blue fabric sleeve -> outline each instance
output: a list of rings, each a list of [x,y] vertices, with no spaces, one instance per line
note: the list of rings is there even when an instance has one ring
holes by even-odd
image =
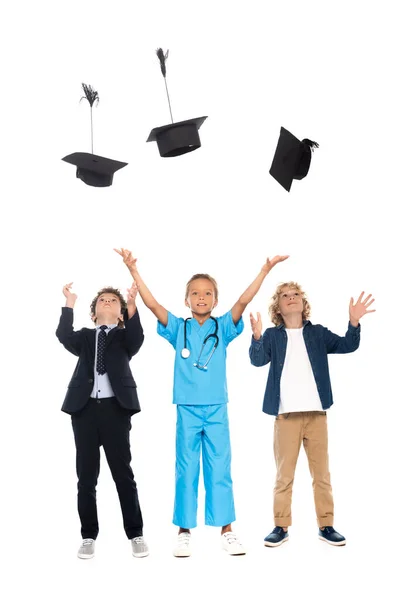
[[[328,355],[329,354],[341,354],[353,352],[358,349],[360,342],[360,334],[361,328],[359,324],[358,327],[353,327],[349,321],[347,331],[344,337],[339,336],[331,332],[328,328],[322,327],[323,335]]]
[[[177,338],[180,325],[184,322],[184,318],[178,318],[168,311],[168,319],[166,327],[159,321],[157,321],[157,332],[160,336],[165,338],[175,349],[176,347]]]
[[[231,311],[229,311],[217,319],[218,323],[221,337],[221,341],[227,346],[230,342],[243,332],[244,326],[243,317],[240,318],[236,325],[234,324]]]
[[[253,335],[251,339],[251,344],[249,349],[249,353],[251,364],[258,367],[266,365],[270,363],[271,359],[271,342],[269,333],[267,329],[259,340],[255,340]]]

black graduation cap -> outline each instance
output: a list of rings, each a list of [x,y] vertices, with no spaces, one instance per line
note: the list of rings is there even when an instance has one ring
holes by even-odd
[[[281,127],[280,134],[272,164],[269,172],[289,193],[293,179],[300,180],[307,176],[310,166],[312,153],[315,147],[318,148],[319,144],[306,138],[301,141],[283,127]]]
[[[168,101],[171,119],[171,124],[155,128],[150,133],[147,142],[157,141],[159,152],[162,157],[175,157],[198,149],[201,145],[199,133],[199,129],[207,117],[205,116],[191,119],[174,123],[173,120],[166,78],[166,62],[169,53],[168,49],[165,54],[161,48],[157,48],[156,53],[160,62],[161,71],[164,78]]]
[[[82,180],[85,184],[96,187],[106,187],[112,185],[114,173],[129,163],[121,162],[93,154],[93,131],[92,108],[95,101],[99,101],[98,92],[93,89],[91,85],[81,84],[85,94],[81,99],[86,98],[90,104],[91,116],[91,133],[92,153],[74,153],[66,156],[61,160],[77,166],[76,177]]]
[[[128,163],[113,160],[93,154],[87,153],[81,153],[77,152],[69,155],[63,158],[64,161],[77,166],[76,177],[81,179],[85,184],[97,187],[106,187],[112,185],[114,173],[128,164]]]

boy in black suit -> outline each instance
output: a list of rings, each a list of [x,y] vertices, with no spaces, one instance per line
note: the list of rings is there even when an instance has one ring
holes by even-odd
[[[96,325],[95,329],[84,328],[78,331],[73,330],[73,310],[77,297],[71,290],[72,283],[64,286],[63,291],[66,301],[56,333],[59,340],[69,352],[79,357],[61,410],[71,415],[76,447],[76,464],[78,480],[78,508],[81,524],[82,544],[78,552],[78,558],[92,558],[98,531],[96,500],[96,487],[100,465],[100,445],[103,447],[119,496],[125,532],[132,545],[132,552],[135,557],[144,557],[150,553],[143,537],[143,523],[134,476],[130,466],[131,459],[129,433],[131,428],[131,416],[141,411],[136,391],[136,385],[129,366],[130,359],[139,351],[144,339],[143,332],[136,306],[137,287],[134,283],[128,292],[128,302],[125,301],[119,290],[109,287],[101,289],[91,303],[91,317]]]

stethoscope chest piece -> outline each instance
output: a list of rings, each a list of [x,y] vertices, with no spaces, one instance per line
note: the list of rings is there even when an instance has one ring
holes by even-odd
[[[184,347],[181,351],[181,355],[183,359],[189,358],[190,354],[190,350],[186,347]]]

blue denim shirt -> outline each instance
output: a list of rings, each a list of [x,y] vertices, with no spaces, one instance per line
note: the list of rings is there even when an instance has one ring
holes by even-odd
[[[340,354],[353,352],[360,346],[360,325],[354,327],[349,323],[347,332],[344,337],[340,337],[321,325],[314,325],[309,321],[304,321],[303,337],[321,401],[322,409],[327,410],[333,403],[327,355],[333,353]],[[258,367],[271,363],[263,403],[263,412],[272,415],[278,415],[280,400],[280,382],[286,353],[287,341],[286,328],[282,325],[266,329],[260,340],[252,339],[249,351],[251,364]]]

